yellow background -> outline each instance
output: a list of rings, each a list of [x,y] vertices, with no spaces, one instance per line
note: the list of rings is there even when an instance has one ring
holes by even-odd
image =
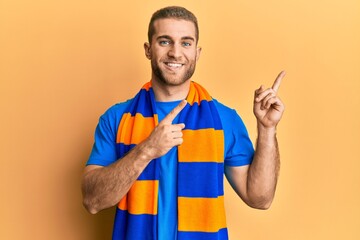
[[[147,39],[147,26],[151,15],[155,10],[168,5],[183,5],[195,13],[200,21],[200,41],[203,51],[193,79],[205,85],[214,97],[237,110],[246,124],[252,140],[256,140],[256,127],[252,109],[253,91],[262,84],[270,86],[279,71],[285,69],[287,73],[279,92],[287,108],[277,132],[281,149],[282,165],[276,197],[270,211],[258,211],[245,206],[226,184],[226,197],[227,220],[231,239],[261,240],[266,239],[294,240],[315,239],[360,239],[360,98],[360,0],[338,0],[206,1],[115,1],[71,0],[55,1],[35,0],[31,1],[0,0],[0,135],[0,239],[81,240],[110,239],[114,209],[106,210],[93,217],[82,208],[80,188],[81,173],[92,147],[94,130],[100,115],[114,103],[130,98],[150,76],[150,67],[142,46]]]

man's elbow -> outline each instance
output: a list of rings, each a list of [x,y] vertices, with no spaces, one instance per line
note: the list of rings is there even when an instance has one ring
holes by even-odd
[[[250,200],[249,200],[245,203],[252,208],[262,210],[267,210],[271,207],[273,199],[271,196],[271,198],[267,197],[257,197],[257,198]]]
[[[255,209],[262,210],[267,210],[271,207],[271,203],[263,203],[259,204],[254,204],[249,206],[253,208]]]
[[[83,205],[87,211],[91,214],[96,214],[100,211],[99,210],[93,202],[86,198],[84,198],[83,201]]]

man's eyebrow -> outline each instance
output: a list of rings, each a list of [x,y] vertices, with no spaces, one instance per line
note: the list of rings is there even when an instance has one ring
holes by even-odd
[[[195,41],[195,38],[190,36],[186,36],[181,38],[183,39],[181,40],[190,40]]]
[[[168,35],[162,35],[160,36],[159,36],[156,38],[157,40],[162,39],[167,39],[171,40],[171,37]]]
[[[161,39],[165,39],[172,40],[172,38],[168,35],[161,35],[156,38],[157,40]],[[185,36],[180,39],[184,40],[188,40],[195,41],[195,38],[190,36]]]

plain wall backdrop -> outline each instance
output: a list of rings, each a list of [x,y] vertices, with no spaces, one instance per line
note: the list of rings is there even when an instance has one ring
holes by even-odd
[[[143,44],[147,39],[147,26],[152,13],[159,8],[171,5],[181,5],[196,13],[200,26],[200,45],[203,49],[193,80],[203,84],[215,98],[236,110],[244,120],[252,140],[256,141],[256,122],[252,112],[253,91],[262,84],[270,87],[278,73],[283,69],[288,72],[278,92],[287,107],[278,129],[282,165],[276,196],[272,206],[268,211],[255,210],[246,206],[226,183],[225,196],[230,239],[265,240],[360,239],[360,61],[360,0],[333,0],[211,1],[139,1],[102,1],[76,0],[50,1],[0,0],[0,239],[73,240],[102,240],[111,238],[114,209],[105,210],[96,215],[89,215],[83,207],[80,186],[82,171],[92,148],[94,131],[100,115],[113,104],[131,98],[146,81],[150,80],[150,65],[144,54]]]

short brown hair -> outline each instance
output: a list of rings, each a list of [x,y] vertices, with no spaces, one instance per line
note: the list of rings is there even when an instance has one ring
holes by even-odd
[[[155,31],[154,26],[154,22],[159,19],[174,18],[174,19],[185,20],[193,22],[195,26],[196,42],[198,42],[199,36],[199,31],[197,19],[195,15],[184,7],[174,6],[169,6],[171,7],[166,7],[161,9],[157,11],[153,14],[149,24],[148,31],[148,40],[150,44]]]

